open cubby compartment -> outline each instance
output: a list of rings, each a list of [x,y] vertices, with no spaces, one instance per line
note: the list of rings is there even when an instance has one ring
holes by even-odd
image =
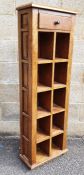
[[[53,49],[54,37],[54,33],[52,32],[38,32],[38,58],[41,59],[53,59]]]
[[[61,88],[63,89],[56,89],[54,90],[53,99],[53,113],[57,113],[61,112],[65,110],[65,100],[66,92],[66,88]]]
[[[50,116],[46,116],[48,117],[41,118],[37,120],[37,143],[42,142],[44,140],[48,139],[50,135]]]
[[[59,112],[61,113],[53,114],[52,121],[52,136],[58,135],[64,132],[64,112]]]
[[[37,110],[38,114],[37,118],[39,118],[47,116],[51,114],[51,91],[46,91],[48,92],[42,92],[37,94],[37,108],[38,112]]]
[[[69,63],[65,62],[63,63],[55,63],[54,72],[54,88],[61,88],[66,87],[67,75],[67,67],[68,65],[67,64]]]
[[[47,140],[42,142],[37,144],[37,149],[36,158],[36,162],[39,163],[43,162],[49,157],[50,151],[50,140]]]
[[[59,134],[61,135],[58,135],[54,137],[52,137],[52,147],[51,145],[52,151],[52,156],[60,154],[59,153],[61,149],[62,151],[63,147],[63,134]]]
[[[56,35],[56,43],[55,54],[55,58],[61,58],[68,59],[69,51],[69,47],[70,33],[65,33],[57,32]]]
[[[37,88],[38,92],[49,90],[52,88],[50,88],[52,85],[52,63],[48,64],[39,64],[38,67],[38,90]]]

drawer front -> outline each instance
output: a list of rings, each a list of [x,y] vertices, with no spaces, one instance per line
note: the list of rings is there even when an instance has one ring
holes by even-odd
[[[55,15],[43,13],[39,13],[39,28],[42,29],[40,28],[45,29],[50,29],[65,30],[71,30],[72,22],[72,17],[71,16],[67,16]]]

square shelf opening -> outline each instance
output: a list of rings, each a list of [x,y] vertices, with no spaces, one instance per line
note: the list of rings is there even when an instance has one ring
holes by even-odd
[[[39,65],[38,66],[38,92],[43,91],[49,90],[52,88],[50,88],[52,85],[52,64],[41,64]]]
[[[39,118],[50,115],[51,109],[51,91],[46,91],[48,92],[42,92],[37,94],[37,104],[38,106],[37,105],[38,114],[38,118]]]
[[[52,138],[52,155],[59,154],[59,151],[63,149],[63,134],[61,134]]]
[[[67,63],[55,63],[54,76],[54,86],[55,88],[59,88],[66,87],[67,75]]]
[[[44,141],[40,143],[37,144],[37,148],[36,161],[38,163],[45,161],[48,157],[49,158],[50,142],[50,140],[45,140],[47,141]]]
[[[44,140],[48,139],[50,135],[50,116],[48,116],[37,120],[37,143],[42,142]]]
[[[39,32],[38,35],[38,58],[41,59],[39,58],[46,59],[53,59],[53,44],[54,40],[53,42],[54,38],[54,33],[52,32]]]
[[[64,112],[60,112],[62,113],[55,114],[53,115],[52,122],[52,136],[58,135],[63,133],[64,131],[63,132],[64,128]]]
[[[65,98],[66,92],[66,88],[61,88],[63,89],[55,89],[54,92],[53,105],[53,113],[57,113],[61,112],[65,110]]]
[[[57,32],[56,37],[56,43],[55,56],[57,58],[61,58],[68,59],[69,50],[69,46],[70,34],[68,33],[63,33]]]

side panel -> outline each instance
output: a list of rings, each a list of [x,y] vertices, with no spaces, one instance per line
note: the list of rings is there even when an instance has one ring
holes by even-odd
[[[19,67],[20,85],[20,156],[23,160],[29,164],[31,164],[32,160],[31,145],[32,139],[31,141],[32,131],[31,133],[32,127],[32,60],[30,56],[31,54],[31,34],[31,26],[30,11],[28,10],[22,10],[18,12],[18,27],[19,45]]]
[[[36,121],[37,117],[37,67],[38,51],[38,29],[37,31],[38,27],[38,9],[34,9],[33,7],[32,12],[32,22],[31,20],[32,24],[32,44],[31,42],[32,46],[31,54],[32,64],[32,135],[31,139],[32,143],[31,147],[32,151],[31,149],[32,153],[32,164],[36,163],[36,126],[37,128],[36,124],[37,125]]]
[[[70,33],[69,49],[69,54],[68,55],[69,59],[67,73],[67,81],[66,96],[66,103],[65,104],[66,108],[65,115],[64,125],[64,129],[63,144],[63,149],[66,149],[67,147],[67,132],[68,118],[69,103],[70,89],[70,85],[71,77],[71,73],[72,59],[73,46],[73,42],[74,30],[75,17],[73,15],[72,17],[72,23],[73,21],[72,25],[72,29]]]

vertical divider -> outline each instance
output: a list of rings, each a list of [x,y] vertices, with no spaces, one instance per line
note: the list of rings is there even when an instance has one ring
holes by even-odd
[[[52,85],[51,98],[51,118],[50,122],[51,120],[50,129],[50,156],[52,153],[52,124],[53,110],[53,97],[54,83],[54,66],[55,52],[56,38],[56,32],[54,32],[53,46],[53,56],[52,69]]]
[[[53,45],[54,43],[53,48],[53,61],[55,59],[55,55],[56,45],[56,32],[54,32],[54,41]]]

